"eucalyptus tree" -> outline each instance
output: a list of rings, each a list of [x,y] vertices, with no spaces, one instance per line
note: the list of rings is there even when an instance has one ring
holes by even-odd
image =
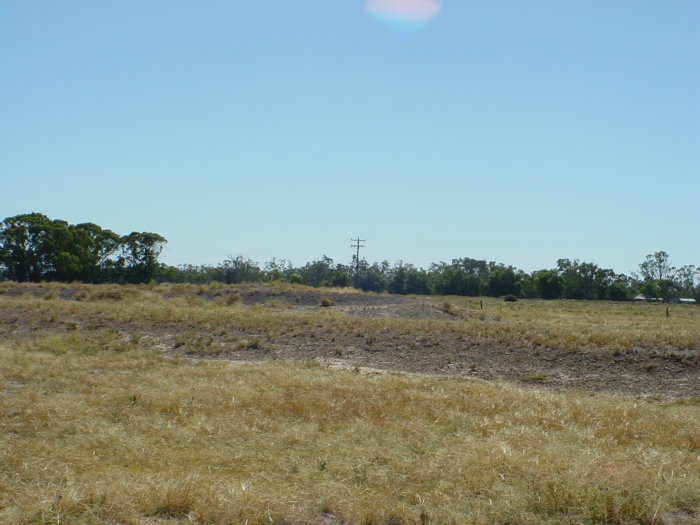
[[[133,232],[121,238],[121,244],[122,250],[120,258],[124,264],[124,274],[128,282],[137,283],[148,282],[153,278],[158,266],[158,258],[164,247],[167,242],[165,238],[158,234],[150,232]]]
[[[43,279],[46,268],[47,254],[47,232],[52,228],[52,221],[45,215],[38,213],[29,213],[6,218],[0,223],[0,258],[6,277],[17,282],[39,281]]]
[[[644,262],[639,265],[640,271],[644,280],[649,281],[669,279],[673,277],[675,270],[669,263],[669,254],[664,251],[660,251],[647,255]]]
[[[70,227],[73,234],[73,241],[80,254],[82,265],[79,279],[86,282],[99,282],[110,280],[110,273],[116,264],[113,258],[117,253],[121,245],[121,237],[113,231],[105,229],[94,223],[82,223]]]

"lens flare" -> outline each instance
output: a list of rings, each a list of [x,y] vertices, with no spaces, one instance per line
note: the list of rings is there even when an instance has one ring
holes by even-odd
[[[422,26],[426,24],[436,17],[441,11],[441,4],[439,0],[367,0],[365,7],[366,11],[374,17],[386,24],[399,29],[414,29]]]

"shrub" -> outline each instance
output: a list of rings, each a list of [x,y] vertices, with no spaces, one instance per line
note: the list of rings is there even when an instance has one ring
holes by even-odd
[[[514,302],[518,301],[518,297],[514,295],[510,294],[504,296],[504,302]]]
[[[449,302],[444,302],[442,305],[437,307],[439,310],[451,316],[457,316],[460,314],[455,306],[455,305]]]
[[[225,305],[232,305],[237,304],[241,302],[241,297],[239,291],[230,291],[222,297],[221,302]]]
[[[335,301],[332,299],[328,297],[322,297],[320,301],[320,306],[323,307],[330,307],[335,305]]]
[[[352,281],[349,275],[345,272],[341,271],[337,271],[333,276],[330,281],[330,286],[337,287],[349,287]]]

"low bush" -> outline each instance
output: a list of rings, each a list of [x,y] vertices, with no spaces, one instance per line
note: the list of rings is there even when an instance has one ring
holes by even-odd
[[[323,307],[328,307],[335,306],[335,304],[336,304],[334,300],[328,297],[322,297],[320,301],[320,306]]]

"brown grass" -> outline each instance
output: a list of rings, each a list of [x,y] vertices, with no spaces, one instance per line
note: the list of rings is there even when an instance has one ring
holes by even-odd
[[[501,341],[517,340],[527,344],[565,349],[598,348],[621,350],[639,348],[656,349],[700,350],[700,309],[696,306],[600,301],[570,301],[520,300],[514,303],[503,302],[500,298],[435,297],[419,298],[430,302],[440,309],[465,319],[466,325],[485,337]],[[670,313],[666,317],[667,306]]]
[[[622,396],[579,393],[561,394],[477,381],[331,370],[309,363],[233,364],[229,362],[165,358],[148,329],[176,333],[174,343],[184,354],[215,355],[219,352],[210,334],[240,328],[239,348],[264,348],[266,341],[299,333],[348,333],[365,335],[391,331],[427,336],[441,332],[508,344],[551,345],[560,348],[699,348],[698,309],[672,305],[669,319],[658,305],[529,301],[506,304],[485,299],[483,313],[477,299],[440,298],[437,304],[452,311],[455,321],[351,318],[330,307],[314,311],[241,305],[238,287],[42,285],[1,284],[0,299],[11,313],[0,325],[0,477],[0,523],[17,524],[333,524],[642,524],[692,523],[700,518],[700,404],[697,398],[656,402]],[[549,381],[546,373],[533,373],[521,379],[533,385]]]
[[[271,303],[264,307],[245,308],[240,303],[240,292],[247,286],[169,284],[129,286],[103,285],[21,285],[14,283],[0,283],[0,298],[4,297],[37,313],[53,316],[78,315],[117,321],[138,323],[183,322],[196,326],[237,326],[247,330],[257,330],[262,333],[281,334],[312,326],[327,333],[367,333],[387,330],[420,335],[441,333],[453,336],[465,336],[506,346],[533,347],[543,346],[565,350],[602,349],[617,351],[636,349],[659,350],[700,350],[700,310],[697,306],[593,301],[563,301],[521,300],[513,304],[490,298],[432,297],[418,299],[433,303],[439,309],[450,314],[455,320],[414,319],[356,318],[343,315],[331,307],[319,312],[306,310],[296,311],[292,305]],[[320,290],[287,283],[273,283],[273,287],[290,292]],[[55,300],[66,287],[73,289],[72,301]],[[19,297],[1,293],[12,288],[27,289],[27,294]],[[43,307],[36,307],[35,297],[47,297]],[[335,289],[320,289],[325,293],[339,292]],[[361,293],[342,289],[342,293]],[[670,316],[666,317],[667,305]]]
[[[360,524],[659,523],[700,513],[700,405],[693,401],[654,403],[607,395],[556,394],[456,379],[333,371],[313,364],[241,364],[164,358],[144,339],[134,339],[116,330],[94,330],[31,338],[0,346],[0,522],[23,524],[172,524],[355,523]]]

